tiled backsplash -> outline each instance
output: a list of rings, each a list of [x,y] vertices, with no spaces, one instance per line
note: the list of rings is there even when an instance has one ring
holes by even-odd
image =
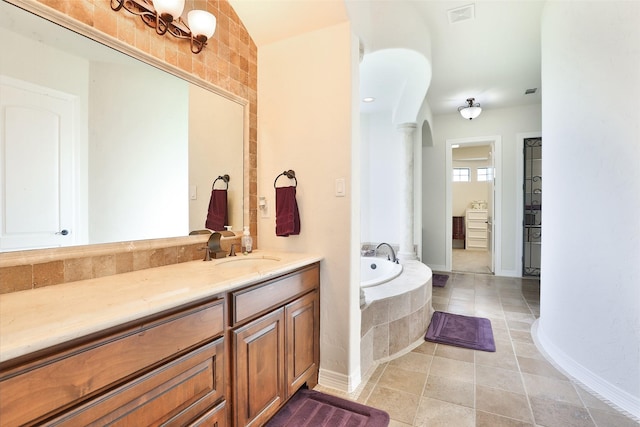
[[[0,257],[0,294],[39,288],[63,283],[89,279],[184,262],[204,259],[204,248],[209,235],[199,235],[179,238],[160,239],[48,249],[2,253]],[[239,247],[241,236],[221,238],[221,248],[228,253],[233,242]]]

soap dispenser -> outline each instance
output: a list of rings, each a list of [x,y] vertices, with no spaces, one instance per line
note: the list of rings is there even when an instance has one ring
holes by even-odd
[[[248,226],[244,226],[243,236],[242,236],[241,240],[241,244],[243,253],[251,253],[252,251],[252,246],[253,240],[250,234]]]

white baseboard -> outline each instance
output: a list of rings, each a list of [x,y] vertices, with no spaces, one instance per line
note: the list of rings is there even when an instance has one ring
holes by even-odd
[[[428,264],[428,266],[432,271],[433,272],[450,272],[450,270],[447,270],[445,265],[434,265]]]
[[[502,269],[499,271],[497,271],[493,273],[497,276],[506,277],[520,277],[523,275],[515,270],[506,270]]]
[[[320,368],[318,376],[318,382],[321,386],[333,388],[341,391],[345,393],[350,393],[354,391],[361,382],[361,378],[360,367],[350,376],[321,368]]]
[[[588,389],[602,399],[630,415],[635,419],[640,421],[640,396],[634,396],[599,377],[566,354],[548,339],[541,327],[540,327],[539,319],[534,322],[531,332],[535,345],[548,360],[557,368],[566,375]]]

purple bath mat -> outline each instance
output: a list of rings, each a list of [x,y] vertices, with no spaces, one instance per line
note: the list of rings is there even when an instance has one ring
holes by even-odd
[[[425,336],[425,340],[433,342],[445,344],[472,349],[491,352],[495,352],[495,344],[490,320],[485,318],[466,316],[436,311],[433,315]]]
[[[307,389],[300,389],[264,427],[336,427],[340,426],[351,427],[385,427],[389,425],[390,419],[388,414],[384,411],[334,396]]]
[[[437,287],[444,287],[446,284],[448,280],[449,276],[444,274],[439,274],[436,273],[432,274],[432,286]]]

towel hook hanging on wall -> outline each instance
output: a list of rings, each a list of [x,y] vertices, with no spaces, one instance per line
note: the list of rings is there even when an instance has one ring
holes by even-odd
[[[295,175],[295,171],[291,170],[288,170],[283,172],[276,177],[274,181],[274,188],[276,188],[276,183],[279,177],[284,176],[295,181],[295,185],[293,186],[297,187],[297,180]]]
[[[230,180],[230,176],[227,174],[219,176],[213,181],[212,188],[213,191],[215,184],[218,180],[221,180],[226,184],[226,188],[224,189],[228,189],[229,184],[228,184]]]

